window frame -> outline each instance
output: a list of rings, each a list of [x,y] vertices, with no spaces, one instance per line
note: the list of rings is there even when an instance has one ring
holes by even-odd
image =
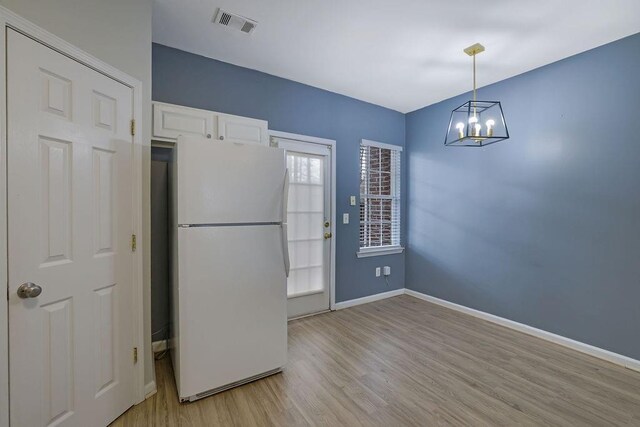
[[[398,163],[400,166],[400,171],[396,173],[391,172],[391,186],[393,194],[389,198],[397,202],[397,209],[391,209],[391,223],[397,222],[397,242],[390,245],[378,246],[371,246],[359,247],[356,254],[358,258],[402,253],[405,248],[401,245],[402,237],[402,205],[402,195],[400,190],[402,182],[402,155],[403,147],[398,145],[393,145],[365,139],[362,139],[359,148],[359,154],[363,147],[373,147],[395,151],[398,158]],[[362,168],[363,164],[359,164],[359,174],[361,178],[363,173]],[[360,201],[367,196],[360,192],[359,197]],[[359,212],[359,230],[362,225],[362,220],[360,220],[360,210]],[[395,212],[398,218],[393,217]],[[392,240],[394,235],[392,230]]]

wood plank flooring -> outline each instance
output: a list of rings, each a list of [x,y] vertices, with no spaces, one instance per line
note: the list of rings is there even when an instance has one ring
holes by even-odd
[[[289,361],[283,373],[189,404],[179,404],[168,357],[160,361],[156,365],[158,393],[132,409],[115,421],[114,426],[296,426],[319,425],[341,426],[522,425],[562,425],[571,426],[610,425],[640,425],[640,374],[551,343],[408,296],[400,296],[339,311],[296,320],[289,324]]]

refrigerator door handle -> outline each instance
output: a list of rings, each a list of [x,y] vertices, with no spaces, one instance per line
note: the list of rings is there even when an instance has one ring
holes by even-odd
[[[285,269],[286,277],[289,277],[290,269],[290,262],[288,246],[288,239],[287,224],[283,223],[281,226],[282,232],[282,244],[284,264]]]
[[[290,261],[288,245],[287,215],[288,205],[289,183],[289,175],[288,170],[289,169],[285,168],[285,172],[283,190],[283,198],[282,207],[283,211],[282,216],[282,242],[284,265],[285,269],[286,277],[289,277],[290,269]]]
[[[282,223],[286,224],[287,222],[288,199],[289,189],[289,175],[288,170],[289,169],[285,168],[285,173],[283,189],[283,195],[282,210],[283,208],[282,217]]]

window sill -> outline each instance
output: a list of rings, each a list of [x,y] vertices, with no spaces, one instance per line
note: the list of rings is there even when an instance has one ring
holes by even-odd
[[[397,246],[392,247],[368,248],[363,248],[359,250],[356,254],[358,258],[363,258],[367,257],[387,255],[403,253],[405,247]]]

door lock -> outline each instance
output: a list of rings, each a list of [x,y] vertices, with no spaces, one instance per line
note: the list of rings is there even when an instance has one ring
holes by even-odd
[[[41,294],[42,290],[40,286],[30,282],[26,282],[19,286],[17,290],[18,296],[23,299],[32,298],[36,298]]]
[[[330,232],[325,232],[324,235],[324,239],[330,239],[332,237],[332,233]]]
[[[324,227],[327,228],[331,227],[330,226],[330,222],[329,221],[325,221],[324,223]]]

